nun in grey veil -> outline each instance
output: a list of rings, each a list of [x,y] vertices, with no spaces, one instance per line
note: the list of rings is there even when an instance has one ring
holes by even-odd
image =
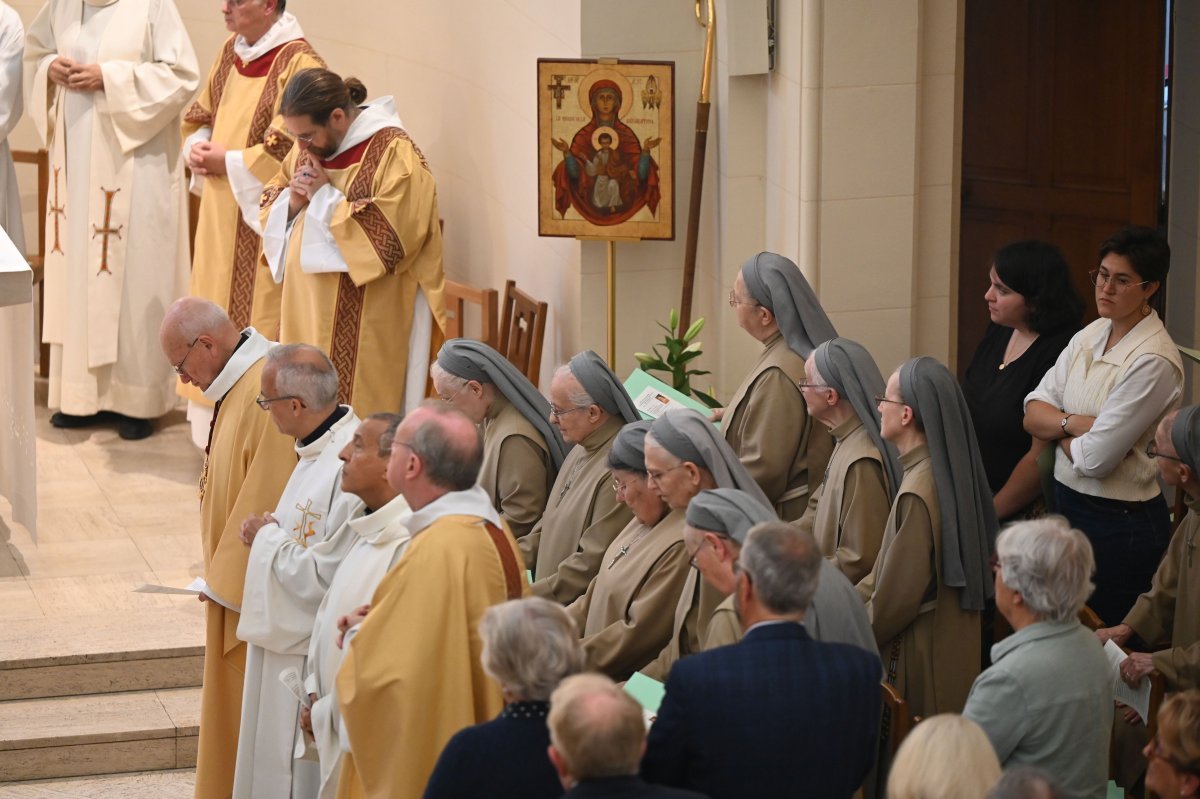
[[[585,350],[572,357],[568,364],[569,369],[595,404],[611,415],[623,419],[626,424],[639,421],[643,418],[636,408],[621,382],[599,355],[591,350]]]
[[[747,260],[741,268],[741,275],[751,296],[757,303],[771,311],[789,348],[806,359],[817,345],[836,337],[837,333],[812,289],[795,263],[781,255],[768,252],[762,252]]]
[[[741,489],[769,510],[774,507],[710,420],[693,409],[673,409],[665,413],[652,423],[649,436],[666,451],[685,462],[690,462],[705,469],[711,473],[718,487]]]

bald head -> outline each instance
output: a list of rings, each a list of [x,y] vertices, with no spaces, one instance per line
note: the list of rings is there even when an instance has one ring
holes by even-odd
[[[190,342],[202,334],[214,337],[232,335],[235,344],[240,332],[233,324],[223,308],[213,302],[195,297],[185,297],[176,301],[168,308],[160,328],[160,341],[173,336]]]
[[[194,297],[184,297],[173,303],[168,309],[161,324],[159,333],[161,350],[184,383],[193,383],[206,390],[224,368],[238,344],[240,333],[220,306],[207,300]]]
[[[552,758],[565,785],[569,779],[584,780],[636,774],[644,747],[646,729],[642,711],[636,701],[605,676],[593,673],[567,677],[552,694],[550,712],[547,719],[553,751]]]
[[[449,492],[468,490],[476,484],[483,460],[483,442],[479,429],[463,412],[438,400],[428,400],[406,416],[396,431],[388,473],[389,483],[403,494],[411,507],[417,509]]]

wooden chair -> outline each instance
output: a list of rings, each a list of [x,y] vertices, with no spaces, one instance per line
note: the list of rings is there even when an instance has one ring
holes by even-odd
[[[460,338],[464,336],[465,311],[467,304],[478,306],[480,310],[481,332],[477,339],[493,348],[498,348],[498,326],[499,292],[494,289],[483,289],[446,279],[445,284],[445,293],[448,321],[446,333],[447,339]]]
[[[548,308],[548,304],[536,299],[516,288],[515,281],[508,280],[505,287],[503,309],[501,321],[499,351],[524,374],[534,385],[538,384]]]
[[[880,684],[883,706],[881,721],[881,743],[886,754],[886,762],[890,763],[903,740],[911,730],[914,724],[914,719],[910,713],[908,704],[892,685],[885,682]]]
[[[1079,620],[1082,625],[1093,631],[1103,628],[1105,624],[1096,613],[1093,609],[1086,605],[1080,611],[1078,615]]]
[[[42,342],[42,336],[45,302],[44,278],[45,260],[45,241],[49,175],[48,150],[40,149],[36,151],[13,150],[11,153],[14,163],[35,165],[37,172],[38,199],[37,204],[38,211],[37,240],[36,249],[26,256],[33,273],[33,280],[38,292],[37,340],[39,347],[39,375],[45,379],[49,374],[50,346]]]

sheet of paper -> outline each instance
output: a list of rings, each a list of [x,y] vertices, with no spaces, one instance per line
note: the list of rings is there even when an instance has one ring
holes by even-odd
[[[187,586],[183,588],[153,584],[144,584],[132,590],[134,592],[152,594],[185,595],[197,596],[206,588],[206,584],[203,578],[197,577]]]
[[[293,667],[288,667],[280,672],[278,676],[280,681],[293,695],[299,701],[306,707],[310,707],[309,697],[303,686],[303,681],[297,668]]]
[[[1129,656],[1111,639],[1105,643],[1104,650],[1112,666],[1113,674],[1113,699],[1135,710],[1145,723],[1149,713],[1151,685],[1149,679],[1143,679],[1138,688],[1130,688],[1120,675],[1120,664]]]
[[[635,672],[624,685],[624,690],[640,703],[643,708],[652,715],[657,714],[665,693],[665,687],[662,683],[647,676],[640,672]]]
[[[623,384],[639,412],[648,420],[656,419],[668,410],[684,407],[694,409],[708,417],[712,411],[699,401],[676,390],[642,369],[634,369]]]

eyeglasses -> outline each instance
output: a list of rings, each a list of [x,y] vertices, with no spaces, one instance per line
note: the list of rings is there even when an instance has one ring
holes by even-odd
[[[174,372],[179,376],[183,376],[185,374],[184,365],[186,361],[199,339],[197,336],[189,346],[187,351],[178,364],[173,365]]]
[[[448,396],[441,394],[438,395],[440,400],[448,404],[452,404],[453,400],[457,397],[466,386],[465,384],[462,386],[452,394]]]
[[[884,402],[902,405],[907,405],[907,403],[902,400],[895,400],[888,398],[883,394],[877,394],[873,396],[877,403],[882,403]]]
[[[1089,271],[1088,275],[1090,280],[1093,285],[1099,288],[1105,287],[1111,284],[1116,293],[1121,293],[1134,286],[1141,286],[1154,281],[1148,281],[1134,282],[1124,275],[1119,275],[1113,276],[1107,270],[1099,269]]]
[[[1151,740],[1148,747],[1149,751],[1149,756],[1163,761],[1182,773],[1196,775],[1199,770],[1190,767],[1179,759],[1169,754],[1162,746],[1159,736],[1155,735]]]
[[[743,305],[758,306],[761,304],[752,299],[744,299],[737,296],[733,290],[730,290],[728,297],[729,307],[734,308],[738,305]]]
[[[685,467],[687,463],[682,461],[681,463],[664,470],[647,470],[647,480],[652,481],[656,483],[660,483],[663,476],[668,473]]]
[[[1155,442],[1152,440],[1147,443],[1145,450],[1145,454],[1151,459],[1158,458],[1162,458],[1178,462],[1182,464],[1186,462],[1180,458],[1175,456],[1171,456],[1157,451],[1155,446]]]
[[[645,478],[635,478],[623,483],[614,477],[612,481],[612,487],[617,498],[621,498],[627,491],[630,486],[635,484],[640,480]]]
[[[301,407],[305,407],[303,401],[298,397],[294,395],[286,395],[268,398],[264,396],[260,393],[255,401],[262,410],[269,410],[270,404],[277,401],[286,400],[296,400],[300,402]]]
[[[551,403],[550,408],[550,416],[560,418],[569,414],[580,410],[584,410],[591,406],[579,406],[568,409],[561,409]]]
[[[813,383],[806,380],[802,380],[797,383],[797,385],[800,390],[809,389],[819,390],[824,389],[831,389],[832,387],[826,384]]]

